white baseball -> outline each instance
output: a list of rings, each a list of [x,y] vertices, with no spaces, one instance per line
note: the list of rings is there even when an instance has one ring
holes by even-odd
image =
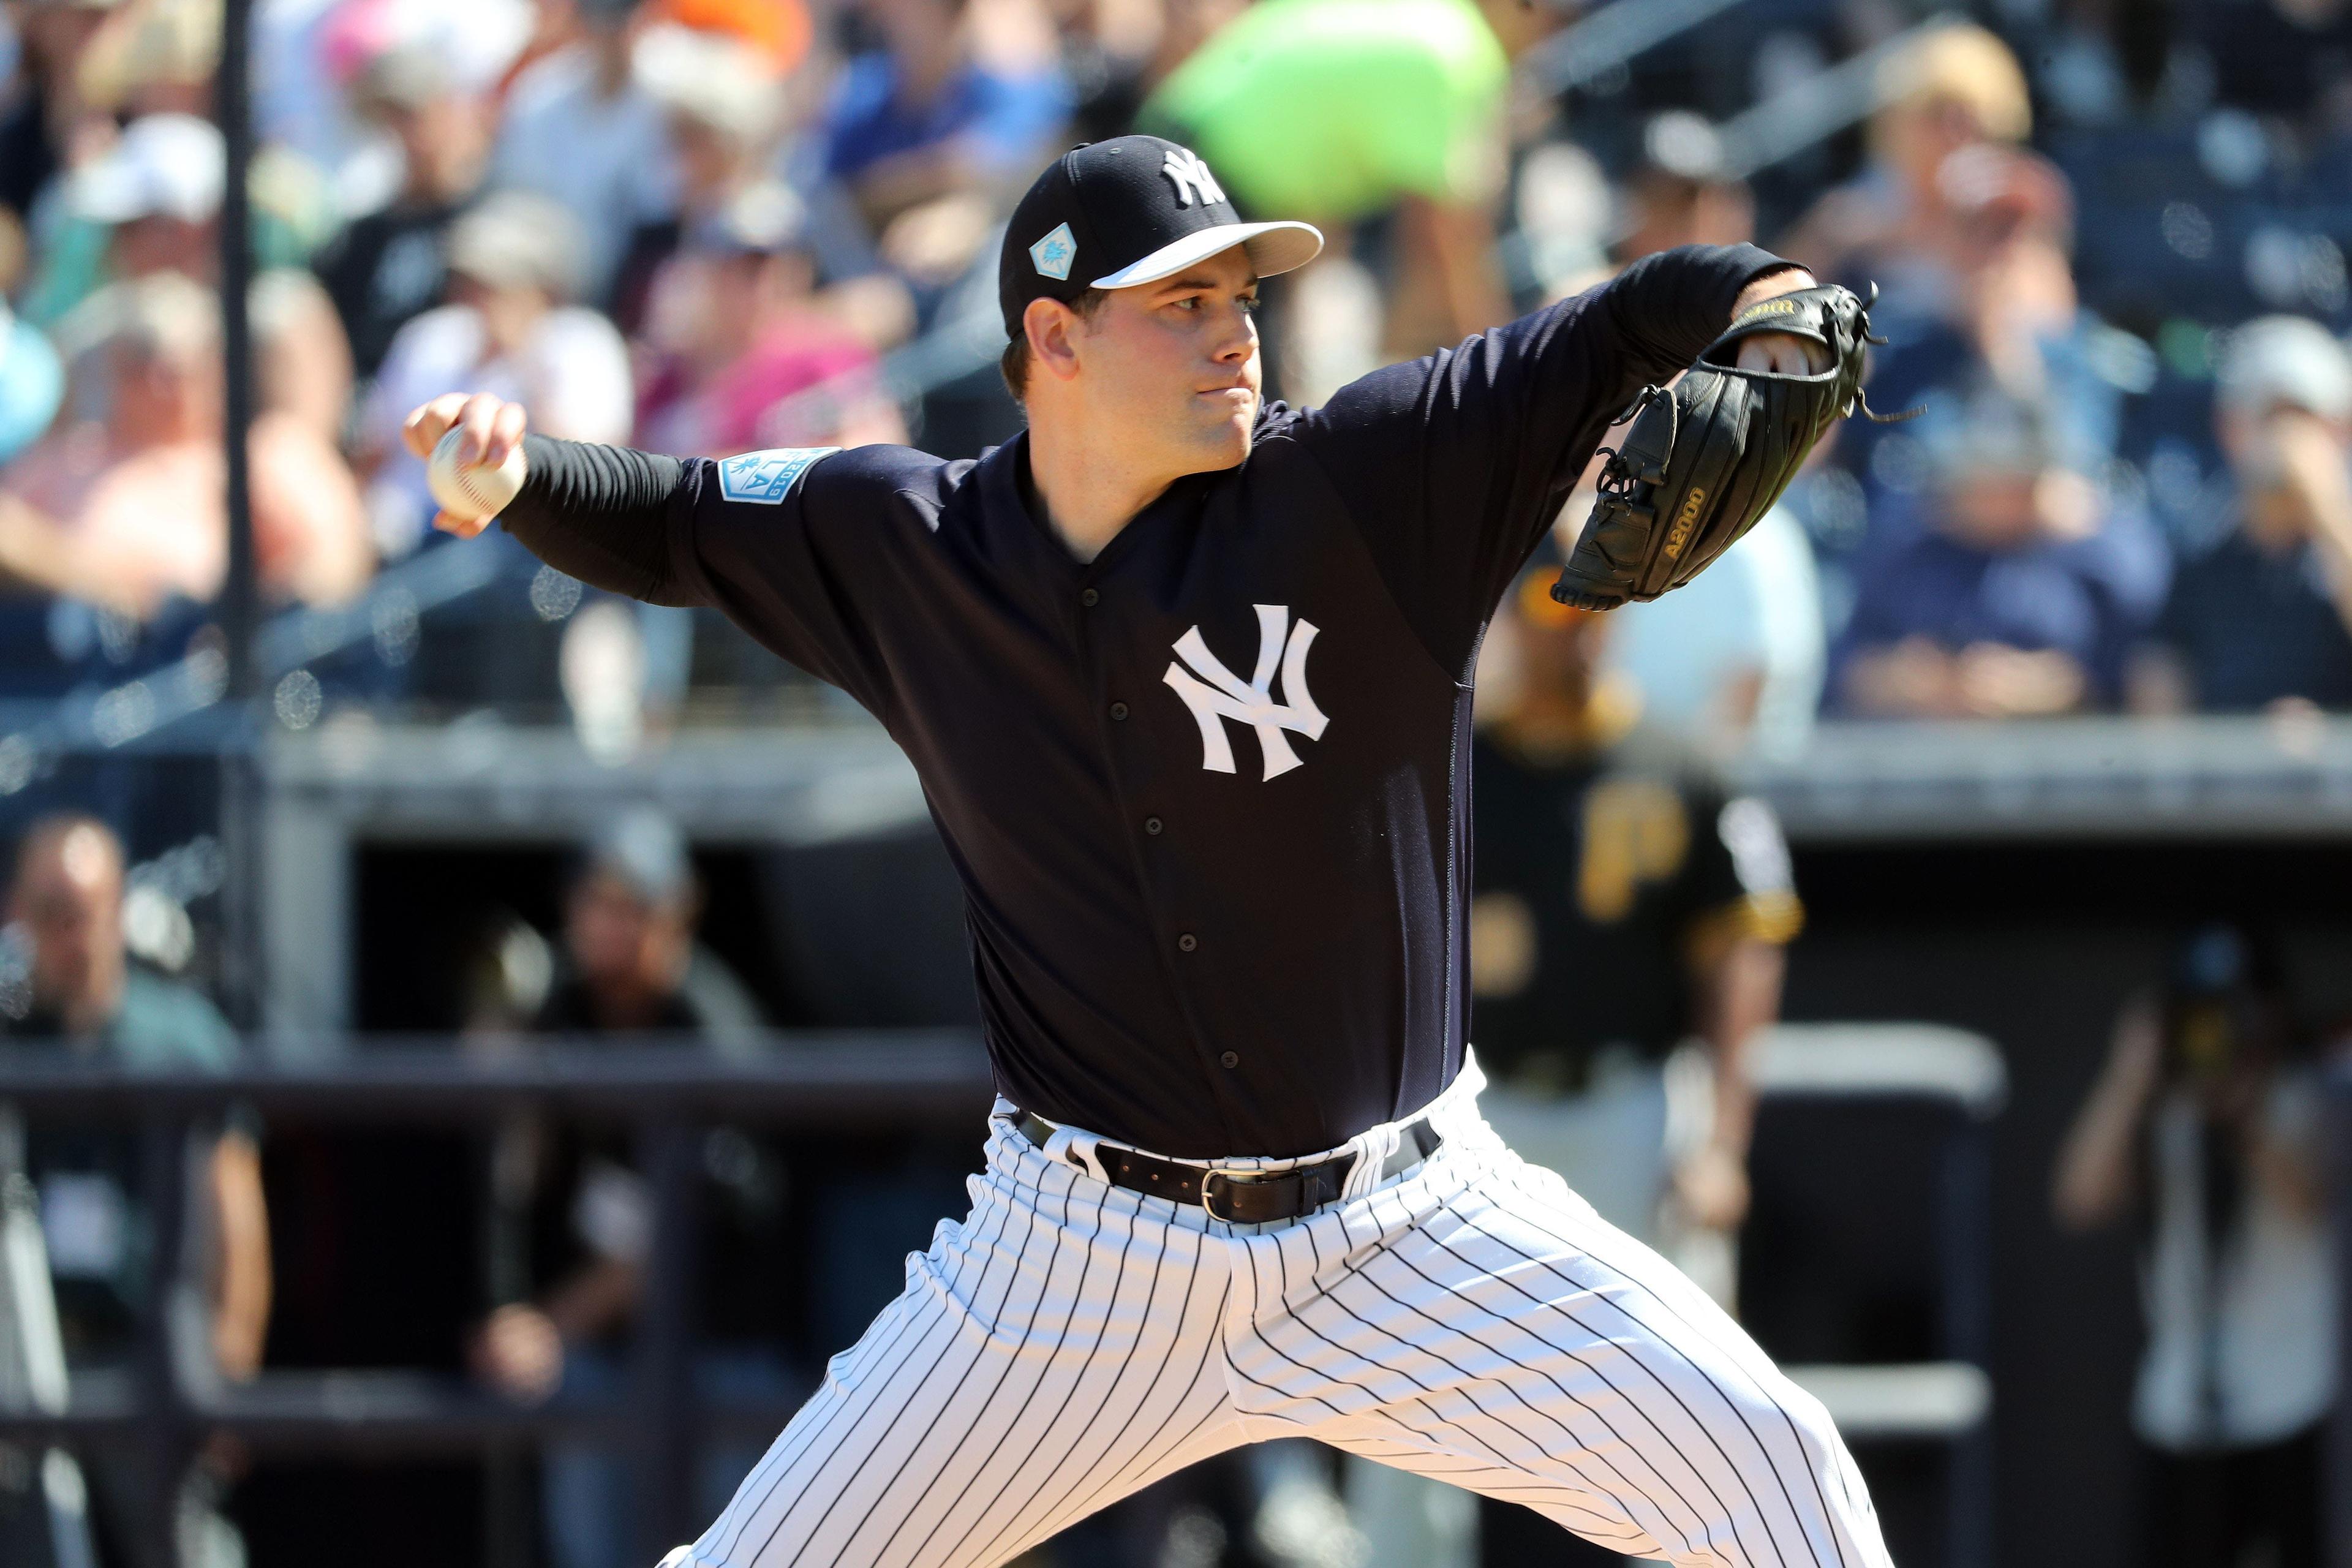
[[[457,453],[463,427],[453,426],[436,444],[427,463],[428,489],[442,510],[459,521],[469,522],[496,516],[520,493],[527,468],[520,442],[499,466],[459,462]]]

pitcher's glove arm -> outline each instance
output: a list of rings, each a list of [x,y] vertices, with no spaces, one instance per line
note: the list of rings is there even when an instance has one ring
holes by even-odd
[[[1632,423],[1617,448],[1602,448],[1607,458],[1595,507],[1551,595],[1562,604],[1587,610],[1609,610],[1625,602],[1652,600],[1688,581],[1737,541],[1773,505],[1830,425],[1856,409],[1881,423],[1913,417],[1919,410],[1883,416],[1870,410],[1861,390],[1866,343],[1884,342],[1870,336],[1865,303],[1848,289],[1832,284],[1775,296],[1748,307],[1670,390],[1647,386],[1615,424]],[[1794,375],[1737,368],[1740,341],[1766,331],[1790,334],[1822,346],[1828,367],[1814,375]]]

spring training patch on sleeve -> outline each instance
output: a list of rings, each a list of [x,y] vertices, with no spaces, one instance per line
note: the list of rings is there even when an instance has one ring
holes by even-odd
[[[768,449],[740,454],[722,459],[719,466],[722,498],[730,501],[779,504],[784,500],[795,481],[817,461],[843,449],[837,447]]]

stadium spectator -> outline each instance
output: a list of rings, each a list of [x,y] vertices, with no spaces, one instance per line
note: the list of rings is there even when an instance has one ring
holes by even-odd
[[[492,165],[492,184],[550,196],[568,208],[583,237],[579,299],[596,305],[606,301],[635,228],[666,216],[674,204],[674,174],[667,150],[667,127],[660,104],[635,78],[635,44],[640,32],[639,0],[559,0],[542,9],[561,20],[567,41],[520,72],[508,96]]]
[[[472,1339],[472,1363],[482,1380],[518,1401],[618,1394],[625,1373],[616,1349],[642,1300],[652,1240],[653,1196],[625,1140],[610,1131],[530,1121],[504,1128],[495,1157],[498,1236],[492,1275],[516,1298],[489,1314]],[[665,816],[641,809],[621,816],[588,847],[566,900],[562,961],[551,987],[530,1010],[529,1028],[578,1045],[602,1035],[744,1058],[761,1051],[757,1005],[732,974],[693,940],[701,896],[684,840]],[[707,1398],[719,1389],[740,1399],[783,1393],[782,1361],[772,1346],[782,1171],[771,1152],[736,1131],[719,1131],[705,1142],[702,1163],[718,1192],[704,1205],[704,1256],[726,1289],[708,1291],[696,1370]],[[545,1448],[541,1468],[549,1551],[556,1568],[614,1568],[633,1561],[635,1500],[626,1450],[566,1441]],[[760,1450],[731,1443],[707,1446],[697,1474],[698,1508],[715,1515]]]
[[[190,1243],[180,1262],[158,1261],[153,1250],[158,1219],[143,1206],[142,1134],[134,1126],[43,1121],[24,1129],[23,1145],[10,1152],[37,1185],[49,1270],[69,1373],[128,1368],[154,1268],[185,1268],[187,1289],[205,1312],[213,1368],[183,1367],[183,1375],[250,1378],[260,1363],[270,1306],[271,1262],[258,1150],[253,1131],[234,1121],[196,1132],[191,1150]],[[55,815],[33,822],[20,842],[8,899],[8,929],[26,962],[21,984],[0,1008],[0,1053],[14,1058],[96,1063],[134,1073],[206,1074],[228,1070],[239,1055],[236,1039],[218,1012],[198,993],[128,962],[124,939],[125,871],[121,844],[105,825],[86,816]],[[142,1487],[139,1468],[103,1450],[87,1457],[102,1540],[137,1540]],[[200,1463],[182,1496],[183,1539],[216,1543],[227,1529],[210,1510],[221,1479]],[[220,1568],[243,1557],[199,1550],[191,1568]]]
[[[1193,147],[1218,172],[1243,214],[1281,214],[1333,227],[1393,213],[1393,268],[1381,347],[1385,358],[1416,355],[1507,319],[1510,306],[1494,256],[1496,214],[1507,170],[1504,114],[1508,60],[1494,29],[1472,0],[1263,0],[1215,34],[1162,84],[1144,108],[1144,127]]]
[[[2061,459],[2041,405],[1987,391],[1964,408],[1932,411],[1917,440],[1924,474],[1903,500],[1907,513],[1885,525],[1892,542],[1859,566],[1853,612],[1832,658],[1832,702],[1851,714],[1884,717],[2021,718],[2116,706],[2122,699],[2127,661],[2163,603],[2170,569],[2160,538],[2142,514],[2111,503],[2096,484]]]
[[[2073,206],[2063,178],[2042,160],[2005,147],[1971,144],[1947,155],[1934,176],[1942,226],[1937,296],[1882,311],[1890,340],[1871,392],[1880,408],[1924,407],[1918,423],[1842,430],[1839,458],[1863,475],[1869,524],[1853,563],[1853,606],[1832,682],[1832,701],[1852,712],[1880,715],[2010,717],[2116,706],[2124,698],[2126,662],[2161,602],[2169,570],[2149,521],[2105,491],[2125,388],[2145,366],[2147,353],[2079,307],[2068,258]]]
[[[1752,241],[1755,237],[1755,201],[1748,184],[1730,171],[1720,136],[1705,117],[1682,110],[1655,115],[1643,131],[1641,158],[1624,183],[1625,232],[1614,247],[1617,260],[1624,263],[1683,244],[1730,244]]]
[[[770,182],[742,192],[706,230],[697,249],[671,258],[657,279],[645,339],[649,368],[639,406],[642,444],[651,449],[682,455],[725,456],[752,448],[905,441],[908,434],[897,405],[881,391],[873,350],[825,308],[814,292],[815,261],[804,240],[804,210],[790,188]]]
[[[490,391],[545,409],[543,433],[566,439],[626,444],[634,423],[632,376],[626,347],[609,318],[574,302],[583,261],[579,231],[566,209],[548,197],[504,191],[488,196],[453,222],[446,237],[447,301],[412,319],[394,334],[355,424],[356,466],[368,483],[368,510],[377,545],[388,557],[405,554],[417,545],[436,508],[425,479],[425,465],[402,445],[399,427],[407,409],[447,391]]]
[[[915,284],[937,287],[951,282],[977,259],[1015,186],[1030,175],[1075,107],[1061,72],[1050,25],[1032,0],[986,5],[967,0],[860,0],[859,13],[879,37],[882,47],[852,58],[843,68],[823,121],[823,174],[848,188],[883,259]]]
[[[386,204],[355,219],[322,249],[312,262],[344,324],[358,376],[373,379],[400,327],[443,299],[446,276],[446,241],[452,224],[478,198],[489,158],[496,112],[484,92],[463,79],[455,61],[424,42],[405,42],[383,49],[360,68],[348,90],[356,114],[387,131],[397,142],[403,156],[401,184]]]
[[[2247,711],[2287,703],[2352,709],[2352,355],[2321,326],[2299,317],[2269,317],[2237,330],[2219,379],[2215,426],[2238,492],[2222,532],[2184,558],[2149,650],[2134,670],[2134,706],[2143,711]]]
[[[1481,658],[1474,770],[1480,783],[1473,981],[1479,1056],[1530,1157],[1555,1166],[1613,1223],[1635,1235],[1661,1236],[1662,1202],[1706,1230],[1736,1226],[1745,1204],[1744,1165],[1749,1107],[1740,1055],[1750,1032],[1777,1016],[1781,945],[1794,936],[1802,915],[1789,879],[1788,855],[1768,807],[1728,793],[1685,744],[1645,721],[1642,691],[1607,661],[1614,618],[1574,611],[1549,598],[1557,557],[1527,572],[1498,614]],[[1692,1146],[1677,1150],[1664,1142],[1665,1059],[1692,1039],[1706,1045],[1715,1089]]]
[[[191,119],[209,125],[213,109],[213,83],[222,32],[221,0],[132,0],[118,6],[81,64],[80,78],[88,100],[131,129],[152,118]],[[264,268],[300,266],[344,217],[317,165],[284,145],[265,138],[253,146],[248,175],[255,265]],[[84,288],[85,258],[94,252],[84,237],[54,226],[45,235],[45,248],[62,264],[51,270],[69,287]],[[216,194],[222,180],[215,174],[211,182]]]
[[[676,190],[674,210],[639,223],[630,235],[614,281],[609,309],[624,331],[634,336],[643,324],[653,278],[666,260],[722,218],[737,196],[767,179],[785,108],[782,90],[766,58],[739,40],[672,26],[648,31],[635,55],[638,79],[661,110],[675,163]]]
[[[654,23],[722,37],[748,48],[772,76],[782,79],[796,71],[809,56],[814,30],[813,18],[802,0],[650,0],[646,16]]]
[[[1924,409],[1922,424],[1848,422],[1836,432],[1833,452],[1818,455],[1841,467],[1864,502],[1863,527],[1825,544],[1826,572],[1841,602],[1852,602],[1851,574],[1873,570],[1887,552],[1916,546],[1916,531],[1943,502],[1924,491],[1939,451],[1946,457],[1979,416],[2022,421],[2071,489],[2105,480],[2114,462],[2126,391],[2144,391],[2154,377],[2153,356],[2142,342],[2109,327],[2079,303],[2070,261],[2074,206],[2065,179],[2045,160],[2004,146],[1972,145],[1948,155],[1936,177],[1947,219],[1941,280],[1933,299],[1886,302],[1873,312],[1874,325],[1889,341],[1874,356],[1870,396],[1882,411]]]
[[[221,133],[208,121],[182,113],[156,113],[133,121],[106,153],[76,172],[63,191],[67,226],[52,232],[51,262],[28,291],[28,313],[63,313],[55,331],[77,358],[105,340],[124,298],[105,281],[121,284],[168,272],[213,284],[218,278],[218,217],[226,174]],[[313,276],[295,265],[301,252],[294,227],[257,203],[255,220],[257,276],[250,298],[260,406],[289,413],[331,443],[341,437],[352,377],[349,347],[332,304]],[[80,415],[103,417],[101,389],[84,373]]]
[[[2312,1568],[2324,1562],[2321,1449],[2336,1377],[2336,1282],[2324,1186],[2321,1071],[2292,1018],[2277,952],[2231,927],[2207,927],[2181,944],[2161,995],[2135,999],[2119,1016],[2105,1068],[2069,1131],[2054,1174],[2053,1205],[2062,1226],[2087,1231],[2136,1213],[2140,1221],[2142,1299],[2147,1333],[2132,1404],[2132,1424],[2142,1446],[2143,1482],[2137,1560],[2158,1568],[2221,1568],[2251,1561]]]
[[[306,269],[278,266],[256,276],[248,296],[248,325],[254,347],[257,411],[282,415],[295,421],[328,446],[340,446],[345,437],[353,384],[352,358],[338,315],[316,277]]]
[[[2144,391],[2153,376],[2152,356],[2139,341],[2108,327],[2080,303],[2070,260],[2074,216],[2071,191],[2056,168],[2035,154],[1979,144],[1956,151],[1941,166],[1935,180],[1947,221],[1939,287],[1931,301],[1887,302],[1873,311],[1874,326],[1890,341],[1874,359],[1871,390],[1874,406],[1888,411],[1926,405],[1933,415],[1979,395],[1997,395],[2030,404],[2062,461],[2074,472],[2097,477],[2114,456],[2126,391]],[[1879,459],[1877,443],[1916,434],[1906,426],[1854,424],[1841,429],[1841,460],[1862,475],[1877,500],[1905,478],[1901,462]]]
[[[1946,292],[1955,219],[1937,178],[1948,156],[1968,146],[2022,143],[2032,129],[2028,85],[2013,54],[1997,36],[1971,24],[1936,28],[1889,60],[1878,81],[1879,108],[1869,123],[1868,163],[1858,176],[1822,196],[1778,247],[1823,279],[1859,287],[1874,280],[1892,309],[1931,312]]]
[[[11,16],[18,53],[5,104],[0,104],[0,202],[22,225],[31,223],[37,199],[57,175],[101,152],[110,130],[105,114],[89,102],[81,84],[81,65],[109,19],[110,5],[101,0],[95,4],[49,4],[26,6]]]
[[[212,294],[185,278],[166,272],[124,285],[100,356],[108,375],[103,420],[62,423],[8,470],[0,495],[0,569],[26,585],[147,619],[175,597],[207,603],[219,592],[227,562],[218,316]],[[373,566],[356,488],[341,458],[292,415],[274,411],[257,416],[250,432],[252,507],[257,577],[267,601],[327,605],[346,600],[362,587]]]
[[[567,898],[564,937],[567,963],[536,1017],[536,1026],[544,1032],[688,1031],[739,1051],[756,1047],[747,1037],[761,1023],[757,1005],[725,965],[693,940],[702,896],[684,841],[674,826],[656,813],[643,809],[624,815],[593,842]]]
[[[226,166],[221,133],[208,122],[193,115],[156,114],[133,121],[107,151],[76,170],[64,184],[64,215],[71,222],[48,232],[41,272],[27,291],[27,314],[37,320],[56,321],[89,295],[108,275],[129,279],[167,270],[201,279],[212,275]]]
[[[222,28],[220,0],[139,0],[116,7],[116,18],[98,35],[79,65],[79,80],[87,100],[94,106],[124,119],[162,112],[203,116],[209,112]]]
[[[1063,68],[1075,99],[1070,136],[1076,141],[1103,141],[1133,132],[1143,105],[1157,87],[1213,35],[1247,7],[1245,0],[1058,0],[1052,7],[1061,42]]]
[[[1823,687],[1826,653],[1819,575],[1811,542],[1786,505],[1773,508],[1702,575],[1658,601],[1622,606],[1611,641],[1610,660],[1642,689],[1651,721],[1676,732],[1709,757],[1728,758],[1748,752],[1783,760],[1801,753],[1812,730]],[[1579,489],[1563,514],[1570,526],[1580,527],[1595,498],[1591,489]]]

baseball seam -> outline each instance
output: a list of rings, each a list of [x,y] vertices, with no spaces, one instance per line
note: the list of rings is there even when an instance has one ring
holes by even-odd
[[[481,515],[493,515],[498,509],[489,502],[488,498],[476,489],[469,470],[465,468],[458,468],[457,474],[461,489],[481,509]]]
[[[448,465],[448,472],[461,492],[478,508],[475,518],[467,521],[495,517],[502,509],[502,505],[495,504],[474,483],[473,475],[488,468],[488,464],[460,464],[453,457]],[[503,471],[503,464],[498,468],[489,471]]]

